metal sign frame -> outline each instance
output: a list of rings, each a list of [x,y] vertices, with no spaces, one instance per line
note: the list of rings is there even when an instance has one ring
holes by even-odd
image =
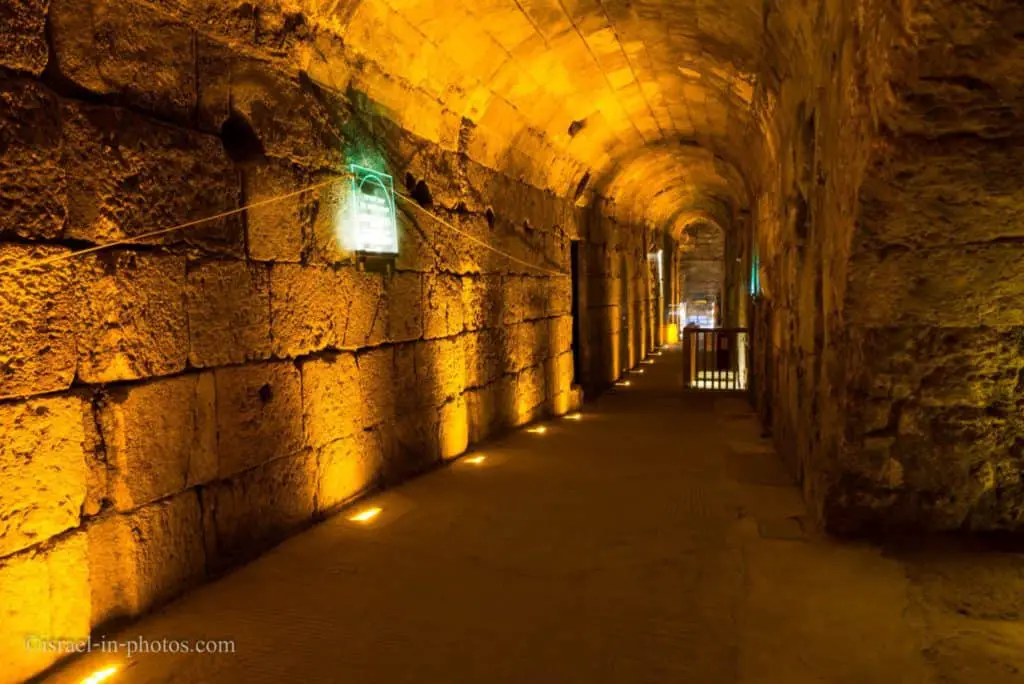
[[[352,191],[350,217],[351,225],[349,231],[352,251],[365,254],[394,256],[398,254],[397,215],[393,180],[392,176],[357,165],[350,165]]]

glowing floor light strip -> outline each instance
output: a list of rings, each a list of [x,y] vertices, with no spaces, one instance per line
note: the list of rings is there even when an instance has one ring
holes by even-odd
[[[527,429],[528,433],[544,435],[547,431],[547,427],[542,425],[543,426],[538,426]]]
[[[348,518],[350,521],[363,523],[368,522],[376,518],[382,511],[382,509],[378,507],[373,507],[364,510]]]
[[[580,421],[582,418],[582,414],[578,413],[572,413],[563,417],[567,420]]]
[[[464,459],[467,464],[475,465],[479,465],[483,464],[486,460],[486,456],[478,456],[468,457]]]
[[[117,665],[104,668],[93,673],[81,680],[80,684],[99,684],[109,679],[118,671]]]
[[[646,370],[642,369],[635,369],[630,371],[633,374],[644,374]]]
[[[621,381],[616,383],[615,382],[616,386],[623,387],[627,387],[631,386],[631,382],[627,380],[625,381]]]

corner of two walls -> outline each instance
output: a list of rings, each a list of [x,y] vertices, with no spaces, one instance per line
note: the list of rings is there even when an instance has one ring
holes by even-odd
[[[582,339],[587,384],[599,390],[644,356],[651,322],[644,230],[631,227],[477,164],[459,150],[442,149],[339,95],[318,89],[262,60],[207,43],[189,26],[139,3],[107,20],[131,15],[139,50],[109,51],[78,26],[69,5],[28,2],[0,24],[0,129],[5,151],[0,167],[6,211],[0,229],[0,647],[9,657],[0,681],[19,681],[52,666],[57,654],[25,647],[25,637],[83,638],[98,626],[135,617],[258,553],[366,492],[430,468],[503,429],[567,411],[580,399],[573,382],[570,240],[582,239],[585,267]],[[400,204],[400,254],[388,274],[363,269],[338,246],[335,232],[348,181],[328,182],[365,157],[385,165],[434,214],[468,234],[545,270],[530,269],[468,241],[405,201]],[[139,238],[143,233],[219,214],[321,183],[323,187],[171,234]],[[72,250],[126,238],[134,242],[68,260]]]

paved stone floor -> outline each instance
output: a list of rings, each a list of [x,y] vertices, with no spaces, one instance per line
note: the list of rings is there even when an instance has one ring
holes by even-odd
[[[669,351],[623,387],[586,406],[581,421],[551,420],[544,435],[520,431],[479,449],[483,464],[462,461],[368,501],[384,511],[372,524],[360,525],[339,516],[281,545],[251,565],[193,592],[126,630],[119,639],[231,639],[236,644],[233,655],[139,655],[121,664],[114,682],[150,682],[559,683],[606,683],[1001,682],[1024,681],[1024,574],[1020,556],[923,545],[915,551],[831,540],[808,528],[801,499],[740,398],[680,395],[679,356]],[[111,658],[93,653],[55,674],[52,682],[77,682]]]

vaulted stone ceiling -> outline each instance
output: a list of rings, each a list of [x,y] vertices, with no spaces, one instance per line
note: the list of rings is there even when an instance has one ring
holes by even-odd
[[[476,125],[468,153],[479,161],[570,196],[585,177],[591,180],[589,187],[616,201],[617,208],[660,227],[683,215],[704,214],[723,224],[750,201],[744,176],[756,127],[751,125],[750,108],[761,50],[762,4],[759,0],[305,0],[281,0],[281,9],[300,11],[318,28],[340,38],[356,67],[344,74],[316,47],[309,51],[305,68],[319,82],[361,90],[393,112],[402,124],[443,143],[446,137],[444,115],[437,121],[436,105]]]

